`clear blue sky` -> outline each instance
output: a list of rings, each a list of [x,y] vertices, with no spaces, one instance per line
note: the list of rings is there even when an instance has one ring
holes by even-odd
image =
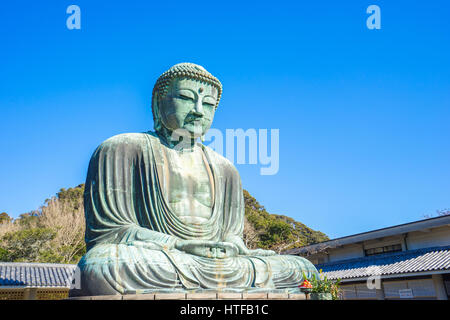
[[[423,214],[450,207],[450,5],[447,1],[152,1],[11,1],[3,2],[0,9],[0,106],[1,110],[0,211],[6,211],[14,217],[38,207],[62,187],[72,187],[84,182],[89,159],[98,144],[117,133],[142,132],[153,128],[150,105],[152,87],[158,76],[173,64],[188,61],[203,65],[223,82],[224,92],[213,126],[218,129],[235,128],[280,128],[280,171],[275,176],[260,176],[260,166],[238,165],[243,184],[270,212],[288,215],[333,238],[421,219]],[[66,25],[66,9],[71,3],[81,7],[81,30],[67,30]],[[381,30],[368,30],[366,9],[371,3],[381,7]]]

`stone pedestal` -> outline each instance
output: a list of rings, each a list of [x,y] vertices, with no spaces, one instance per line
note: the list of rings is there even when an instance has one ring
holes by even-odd
[[[113,295],[93,296],[70,297],[68,300],[306,300],[309,298],[303,293],[296,293],[278,292],[276,291],[270,292],[211,292],[194,292],[190,293],[182,292],[175,292],[171,293],[163,292],[158,293],[158,292],[142,294]]]

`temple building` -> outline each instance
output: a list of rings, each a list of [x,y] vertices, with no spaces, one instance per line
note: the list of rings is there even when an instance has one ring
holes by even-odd
[[[342,299],[368,299],[389,300],[398,299],[447,300],[450,296],[450,215],[446,215],[352,235],[286,251],[285,254],[296,254],[307,258],[331,280],[341,279]]]
[[[67,298],[70,287],[74,278],[74,272],[77,265],[63,264],[41,263],[16,263],[0,262],[0,300],[55,300]]]

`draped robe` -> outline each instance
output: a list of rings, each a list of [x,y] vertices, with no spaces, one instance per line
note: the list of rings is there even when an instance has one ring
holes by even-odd
[[[175,249],[174,244],[177,239],[194,239],[221,242],[238,237],[242,239],[244,223],[244,201],[240,177],[232,163],[211,149],[200,144],[213,175],[214,191],[212,215],[206,222],[199,224],[190,224],[181,221],[171,209],[164,194],[165,187],[164,166],[170,166],[163,154],[163,148],[167,148],[154,132],[119,134],[103,142],[95,151],[89,163],[84,196],[87,252],[78,264],[81,277],[81,289],[77,295],[97,295],[143,293],[155,291],[192,290],[212,289],[241,291],[283,289],[297,290],[304,274],[309,278],[318,271],[308,260],[297,256],[280,255],[268,256],[241,256],[218,259],[197,256]]]

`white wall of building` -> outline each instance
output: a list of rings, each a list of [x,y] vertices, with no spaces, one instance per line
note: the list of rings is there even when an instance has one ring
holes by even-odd
[[[329,251],[329,260],[330,262],[350,259],[363,257],[364,253],[362,245],[348,245],[346,246],[341,248],[337,248]]]
[[[442,226],[444,227],[435,228],[424,231],[420,231],[414,232],[409,233],[406,239],[408,250],[412,250],[417,249],[430,247],[445,246],[450,244],[450,226]]]

